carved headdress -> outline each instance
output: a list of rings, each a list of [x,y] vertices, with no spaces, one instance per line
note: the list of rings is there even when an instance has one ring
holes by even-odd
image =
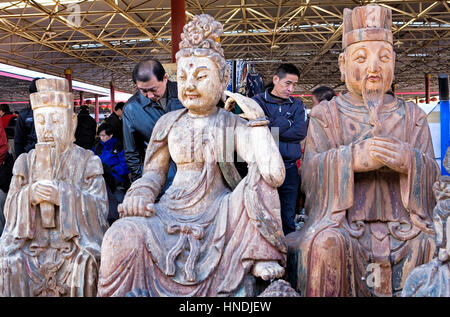
[[[392,15],[390,9],[374,4],[357,7],[352,10],[347,8],[344,9],[343,18],[343,39],[342,48],[344,49],[354,43],[365,41],[386,41],[393,45],[393,38],[391,26],[392,26]]]
[[[179,46],[180,50],[176,53],[176,58],[192,56],[192,55],[202,57],[208,57],[214,60],[218,67],[222,79],[228,80],[229,68],[226,62],[222,48],[218,40],[223,31],[223,27],[221,23],[215,20],[211,15],[204,14],[194,16],[192,20],[184,26],[181,36],[182,41]]]
[[[65,79],[40,79],[36,81],[37,90],[38,91],[30,95],[30,100],[31,106],[33,110],[38,108],[45,107],[57,107],[69,109],[73,110],[73,94],[69,92],[69,82]]]

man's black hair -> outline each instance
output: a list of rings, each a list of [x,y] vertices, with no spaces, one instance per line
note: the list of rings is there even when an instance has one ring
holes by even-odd
[[[101,131],[105,131],[105,133],[109,136],[113,134],[113,130],[114,130],[112,125],[108,123],[103,123],[98,127],[97,131],[97,135],[99,135]]]
[[[0,104],[0,110],[1,110],[6,113],[9,113],[10,111],[9,105],[7,104]]]
[[[159,82],[163,80],[166,73],[165,69],[159,61],[154,59],[147,59],[138,63],[135,67],[132,74],[132,78],[135,85],[137,81],[146,82],[150,80],[154,75]]]
[[[282,79],[288,74],[297,75],[295,76],[300,77],[300,72],[296,66],[290,63],[282,63],[277,69],[275,73],[280,79]]]
[[[332,88],[325,86],[320,86],[312,91],[312,94],[315,95],[319,103],[320,101],[326,100],[328,101],[332,99],[336,94]]]
[[[124,102],[119,102],[115,105],[115,109],[113,110],[118,111],[119,109],[122,110],[123,110],[123,108],[125,104]]]
[[[34,78],[31,82],[30,86],[29,87],[29,91],[30,95],[32,93],[38,92],[37,91],[36,81],[39,79],[44,79],[39,77],[38,78]]]

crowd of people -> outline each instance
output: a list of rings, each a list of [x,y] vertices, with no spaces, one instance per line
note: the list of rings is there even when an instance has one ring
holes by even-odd
[[[159,61],[151,58],[139,62],[133,70],[132,79],[136,86],[136,92],[126,103],[118,102],[109,116],[99,123],[91,116],[88,105],[81,105],[78,110],[75,137],[75,144],[83,148],[91,150],[101,158],[108,195],[109,209],[108,221],[111,225],[119,216],[117,209],[131,183],[141,177],[146,149],[156,123],[162,115],[183,107],[178,99],[177,84],[168,80],[168,75]],[[281,64],[274,73],[271,84],[266,86],[264,91],[252,97],[260,105],[269,121],[269,126],[273,135],[278,137],[280,153],[285,163],[286,173],[285,181],[278,189],[281,206],[281,216],[285,235],[296,230],[296,216],[302,213],[304,197],[300,189],[300,165],[308,124],[308,115],[302,100],[291,97],[301,74],[294,64]],[[0,104],[0,111],[0,184],[0,221],[3,225],[3,207],[11,178],[14,161],[22,154],[31,151],[37,141],[34,126],[33,110],[29,107],[19,113],[12,113],[8,104]],[[312,91],[313,106],[336,95],[332,89],[322,85]],[[159,196],[170,186],[176,172],[176,165],[172,162],[170,166],[166,183]],[[30,95],[37,91],[35,78],[28,87]]]

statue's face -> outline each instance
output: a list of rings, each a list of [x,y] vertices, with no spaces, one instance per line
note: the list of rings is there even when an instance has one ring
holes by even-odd
[[[450,213],[448,213],[441,215],[435,211],[433,218],[434,225],[436,234],[436,246],[439,252],[439,259],[443,262],[447,261],[450,256],[450,244],[448,238],[450,235]],[[444,208],[444,201],[437,204],[442,204],[440,208]],[[436,206],[437,209],[440,206]]]
[[[177,62],[177,75],[178,97],[181,102],[191,113],[200,115],[207,114],[216,108],[225,88],[224,83],[220,78],[218,67],[214,61],[207,57],[202,57],[190,56],[188,57],[180,57]]]
[[[33,110],[35,127],[38,142],[51,142],[53,147],[57,148],[57,152],[61,153],[73,142],[73,138],[76,126],[76,115],[70,109],[59,107],[41,107]]]
[[[364,91],[371,93],[384,94],[390,89],[394,76],[395,54],[393,50],[392,45],[384,41],[365,41],[352,44],[346,48],[346,50],[339,58],[339,63],[341,72],[345,77],[346,86],[351,96],[355,98],[361,99]]]

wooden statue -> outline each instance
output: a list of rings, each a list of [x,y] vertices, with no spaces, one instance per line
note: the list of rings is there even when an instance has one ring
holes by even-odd
[[[441,176],[439,181],[434,184],[433,189],[437,202],[433,215],[434,226],[436,233],[436,238],[437,256],[430,262],[415,268],[406,280],[402,293],[402,297],[450,297],[450,218],[450,176]],[[450,173],[450,146],[447,150],[446,157],[444,164],[445,169]]]
[[[245,120],[217,106],[227,86],[229,73],[218,38],[222,32],[222,25],[208,15],[199,15],[185,26],[177,58],[178,96],[185,108],[167,114],[160,118],[155,127],[146,153],[143,177],[133,183],[119,209],[122,218],[115,222],[107,232],[103,241],[98,296],[123,296],[137,289],[152,296],[204,296],[255,295],[255,276],[268,280],[284,275],[286,248],[281,226],[280,204],[276,188],[282,184],[285,173],[283,162],[260,107],[255,101],[237,94],[226,93],[243,108]],[[177,173],[171,185],[157,203],[156,197],[164,185],[171,158],[177,165]],[[234,150],[249,164],[249,173],[242,181],[233,164]],[[227,109],[231,104],[227,99]]]
[[[107,199],[101,160],[91,152],[73,144],[77,118],[73,110],[73,96],[68,91],[68,82],[63,79],[41,79],[36,82],[38,91],[30,96],[38,142],[35,149],[18,157],[14,165],[13,175],[5,206],[6,225],[0,240],[0,296],[96,296],[101,241],[107,228],[106,218],[108,211]]]
[[[328,101],[324,101],[312,108],[302,170],[302,184],[306,197],[306,209],[310,218],[306,226],[299,232],[288,235],[289,261],[289,279],[303,296],[394,296],[400,294],[406,278],[413,268],[429,261],[435,249],[431,217],[434,201],[432,186],[439,174],[439,167],[435,161],[430,133],[425,113],[415,104],[406,102],[385,92],[390,89],[394,75],[395,54],[393,50],[391,27],[391,10],[377,5],[369,5],[344,10],[343,33],[343,52],[339,57],[339,66],[348,91]]]

